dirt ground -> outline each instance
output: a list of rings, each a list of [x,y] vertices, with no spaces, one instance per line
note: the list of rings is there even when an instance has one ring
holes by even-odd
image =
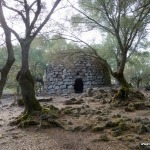
[[[137,149],[136,146],[140,144],[144,143],[149,146],[150,142],[150,133],[140,134],[127,132],[122,135],[116,136],[112,136],[111,131],[113,130],[107,129],[103,131],[98,131],[94,132],[90,130],[66,130],[58,128],[40,128],[40,129],[36,126],[29,127],[23,128],[18,128],[15,126],[9,126],[9,122],[19,115],[25,108],[11,105],[13,101],[13,97],[8,97],[10,98],[5,98],[1,100],[2,104],[0,106],[3,108],[0,108],[0,150],[120,150]],[[66,105],[64,105],[64,101],[72,97],[78,98],[83,97],[84,103],[76,105],[69,105],[71,107],[75,108],[82,107],[87,105],[95,111],[98,107],[100,111],[101,109],[101,113],[106,114],[108,119],[116,115],[125,117],[133,121],[137,117],[150,119],[150,109],[138,110],[131,112],[127,112],[121,107],[117,107],[108,111],[110,109],[110,105],[111,104],[93,100],[94,98],[88,97],[84,97],[81,95],[75,94],[69,97],[63,97],[57,96],[53,97],[53,102],[41,102],[41,105],[51,104],[59,108],[64,108],[69,107]],[[97,115],[93,116],[89,115],[69,116],[65,116],[62,120],[67,120],[71,125],[82,126],[82,127],[89,123],[96,123],[98,124],[106,122],[101,121],[97,122],[93,119],[100,117]],[[109,140],[98,140],[105,134],[108,136]],[[150,93],[146,92],[147,100],[150,101]],[[130,134],[130,139],[126,140],[121,139]]]

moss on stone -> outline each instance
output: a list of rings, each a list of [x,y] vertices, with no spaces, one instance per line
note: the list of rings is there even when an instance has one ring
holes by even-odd
[[[115,137],[117,137],[123,134],[122,130],[118,129],[114,131],[113,130],[112,135]]]
[[[108,136],[106,134],[102,134],[99,138],[93,139],[92,142],[98,142],[102,141],[107,142],[110,140]]]
[[[124,131],[128,130],[128,126],[125,122],[121,122],[118,124],[118,128],[123,131]]]
[[[94,126],[92,129],[92,132],[96,132],[103,131],[105,128],[105,126],[96,125],[98,126]]]
[[[52,105],[51,105],[47,107],[43,107],[42,109],[41,116],[43,119],[46,118],[53,118],[54,119],[59,117],[60,111],[59,109]]]

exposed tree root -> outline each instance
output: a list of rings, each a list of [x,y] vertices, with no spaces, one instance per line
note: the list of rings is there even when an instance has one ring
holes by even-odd
[[[13,121],[8,124],[11,125],[16,125],[20,126],[22,124],[23,126],[23,122],[27,121],[28,119],[28,121],[31,120],[31,114],[30,114],[27,112],[22,112],[24,113],[20,113],[22,114],[20,115]]]
[[[113,100],[127,100],[129,93],[129,88],[123,87],[122,88],[121,87],[115,95],[114,94]]]
[[[116,93],[112,99],[112,102],[116,102],[123,105],[127,105],[131,102],[133,102],[133,99],[137,101],[144,101],[146,99],[144,95],[144,94],[137,90],[130,88],[123,87],[119,89],[117,93]]]
[[[60,115],[60,110],[52,105],[50,105],[50,106],[42,108],[42,111],[35,111],[28,113],[30,112],[25,111],[14,120],[15,121],[10,122],[10,125],[17,125],[19,127],[25,127],[29,126],[38,125],[38,128],[47,127],[58,127],[63,128],[63,125],[62,124],[58,119]]]

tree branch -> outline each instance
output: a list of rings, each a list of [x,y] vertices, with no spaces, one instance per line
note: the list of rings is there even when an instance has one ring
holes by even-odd
[[[5,34],[5,38],[8,55],[8,58],[5,65],[2,70],[5,72],[6,72],[6,74],[8,73],[11,67],[15,60],[14,56],[13,47],[11,41],[11,32],[9,27],[8,26],[4,17],[2,6],[2,0],[0,0],[0,22]]]
[[[72,5],[73,4],[68,1],[72,7],[83,15],[90,20],[95,23],[100,27],[106,31],[114,35],[116,34],[111,30],[112,29],[105,27],[107,26],[104,26],[98,22],[94,19],[87,15],[83,12],[77,8]]]
[[[82,43],[83,43],[92,50],[95,56],[102,62],[107,66],[110,72],[110,74],[113,74],[113,72],[110,66],[107,62],[106,60],[105,60],[100,56],[98,54],[95,48],[94,48],[86,42],[82,40],[78,37],[72,34],[76,40],[77,38],[79,42],[80,41]],[[85,52],[84,54],[86,54]],[[83,51],[82,50],[82,52],[83,52]],[[90,54],[90,56],[91,56],[91,55]]]
[[[106,1],[102,0],[102,6],[104,9],[106,16],[111,24],[112,28],[113,27],[115,35],[114,33],[114,35],[117,39],[118,40],[118,44],[119,44],[121,50],[125,49],[123,47],[122,41],[120,37],[119,32],[120,28],[117,28],[115,25],[115,20],[110,17],[108,11],[108,9],[106,5]],[[119,19],[121,18],[118,18],[118,23],[120,22]],[[119,11],[119,13],[120,13],[120,12]],[[118,25],[119,25],[120,24],[118,24]]]
[[[41,11],[41,0],[37,0],[36,3],[37,1],[37,9],[35,13],[35,15],[28,30],[27,35],[27,36],[31,34],[32,29],[34,28],[35,22],[36,22]],[[31,6],[30,4],[30,8],[31,10]]]
[[[11,28],[9,28],[11,32],[15,35],[16,38],[20,43],[21,39],[19,35],[16,31]]]
[[[17,9],[11,7],[5,4],[7,3],[3,2],[3,6],[4,6],[10,10],[11,10],[19,14],[21,17],[24,23],[26,22],[26,19],[22,12],[17,10]]]
[[[55,9],[60,2],[62,0],[56,0],[50,12],[45,19],[41,24],[36,30],[31,37],[32,37],[32,41],[35,37],[40,31],[43,27],[48,21],[52,15]],[[41,0],[37,0],[39,1]]]
[[[36,2],[36,0],[29,6],[29,9],[31,9]]]
[[[143,21],[147,16],[150,12],[150,6],[147,10],[147,12],[145,12],[145,7],[141,7],[143,8],[141,12],[140,10],[140,14],[138,15],[138,19],[134,26],[133,27],[130,33],[129,37],[127,41],[126,46],[128,46],[128,48],[130,48],[136,35],[137,35],[138,31],[142,26],[142,23]],[[145,6],[147,6],[146,4]]]
[[[30,10],[29,6],[27,2],[27,0],[24,0],[24,7],[26,16],[25,20],[26,19],[25,25],[26,27],[26,35],[30,26],[30,15],[29,14]]]

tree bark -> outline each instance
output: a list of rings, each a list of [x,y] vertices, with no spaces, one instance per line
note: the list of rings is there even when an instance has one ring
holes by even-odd
[[[5,40],[7,49],[8,56],[5,66],[1,69],[0,70],[0,96],[1,98],[2,94],[4,87],[5,86],[8,74],[15,60],[14,55],[13,47],[11,41],[11,32],[5,20],[2,8],[2,1],[0,1],[0,19],[1,27],[3,28],[5,36]]]
[[[24,104],[25,104],[25,112],[30,113],[34,112],[35,111],[41,111],[42,107],[41,107],[39,102],[37,100],[35,96],[35,91],[34,87],[35,83],[34,85],[34,80],[29,70],[25,71],[27,72],[23,71],[24,72],[19,71],[17,75],[17,79],[19,84],[21,88],[21,92]]]
[[[113,98],[116,99],[127,100],[129,93],[130,89],[129,91],[130,86],[128,82],[126,80],[123,73],[118,73],[116,72],[112,74],[115,79],[119,82],[120,86],[120,88]]]
[[[16,78],[21,88],[21,92],[25,106],[25,110],[23,114],[13,123],[15,124],[19,124],[17,123],[24,125],[26,119],[27,123],[32,115],[33,115],[32,112],[39,111],[43,110],[40,104],[37,100],[35,96],[34,81],[29,69],[29,53],[30,45],[31,43],[39,32],[40,32],[43,27],[48,21],[52,15],[57,6],[60,2],[62,0],[56,0],[52,8],[48,14],[43,21],[40,21],[40,25],[38,27],[36,23],[40,17],[42,7],[42,3],[40,0],[36,0],[31,4],[26,1],[27,0],[22,1],[18,1],[23,8],[24,9],[15,8],[6,5],[5,1],[1,0],[0,1],[0,22],[5,31],[6,37],[10,38],[11,32],[13,33],[19,42],[21,47],[22,53],[22,59],[21,68],[19,72],[18,73]],[[21,36],[12,28],[9,28],[6,23],[3,13],[2,6],[3,3],[3,6],[12,11],[16,13],[21,17],[23,22],[25,26],[25,33],[24,38],[19,37]],[[13,50],[12,46],[11,39],[9,39],[8,44],[10,41],[10,44],[11,48],[7,47],[7,50],[13,53],[14,52],[10,50]],[[11,58],[11,55],[9,55],[8,58]],[[7,80],[3,80],[4,83]],[[3,72],[0,70],[2,75]],[[34,13],[32,15],[31,11],[32,12]]]
[[[116,72],[111,75],[119,82],[119,83],[121,87],[129,88],[130,87],[128,82],[126,80],[123,73],[118,73]]]
[[[2,68],[4,69],[1,69],[0,74],[1,72],[0,85],[0,98],[2,96],[3,90],[6,83],[7,77],[12,65],[13,65],[13,64],[15,60],[16,59],[11,59],[13,60],[7,60],[7,61],[6,65]]]
[[[42,109],[39,102],[37,100],[35,96],[35,91],[34,84],[35,86],[34,80],[30,72],[29,67],[29,55],[30,45],[33,40],[40,31],[50,18],[58,4],[59,4],[61,0],[56,0],[51,10],[46,17],[36,29],[35,27],[35,23],[36,23],[41,12],[41,10],[42,6],[41,1],[37,0],[35,1],[37,5],[36,8],[37,9],[34,14],[34,18],[32,15],[33,18],[32,21],[29,19],[31,19],[31,15],[29,13],[32,9],[32,7],[29,8],[31,9],[27,9],[27,3],[25,0],[26,4],[25,3],[24,8],[25,14],[19,11],[19,16],[20,14],[23,19],[23,21],[25,25],[25,29],[26,33],[24,39],[20,38],[20,37],[16,31],[12,30],[11,30],[14,34],[18,40],[20,44],[22,52],[22,59],[21,68],[19,72],[18,73],[16,78],[21,88],[21,92],[25,106],[25,113],[31,113],[34,111],[41,111]],[[18,13],[18,10],[9,8],[12,10]],[[31,23],[29,22],[31,21]]]
[[[24,42],[23,40],[21,44],[22,56],[22,61],[21,65],[22,63],[21,69],[21,73],[26,73],[28,71],[29,67],[29,55],[30,43],[29,43],[24,40]]]
[[[41,111],[42,107],[41,107],[39,102],[37,100],[35,96],[35,91],[34,84],[35,86],[34,80],[29,69],[29,56],[30,42],[23,41],[21,44],[22,54],[22,64],[21,69],[18,73],[16,78],[21,88],[21,92],[24,104],[25,104],[25,112],[30,113],[32,113],[34,111]]]

